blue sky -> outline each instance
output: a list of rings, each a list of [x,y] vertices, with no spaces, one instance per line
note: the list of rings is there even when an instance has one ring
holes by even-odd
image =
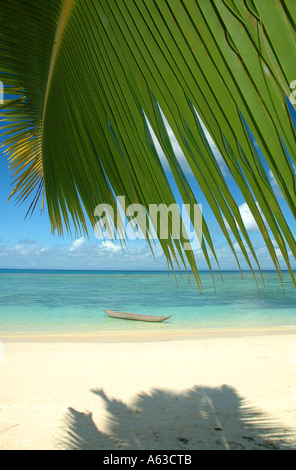
[[[145,240],[129,241],[126,249],[122,249],[119,244],[109,240],[105,241],[98,240],[90,227],[89,229],[89,239],[82,237],[77,238],[66,235],[62,237],[52,234],[46,209],[41,215],[37,207],[32,217],[25,218],[28,206],[17,207],[15,199],[8,200],[11,190],[11,175],[8,169],[8,162],[0,151],[0,268],[43,269],[87,269],[150,270],[167,269],[167,264],[164,256],[159,246],[155,247],[155,260]],[[240,209],[254,247],[263,269],[273,269],[266,247],[251,214],[212,141],[209,140],[221,169]],[[237,264],[203,196],[195,185],[198,203],[202,204],[203,213],[207,221],[219,260],[222,269],[237,269]],[[199,270],[207,269],[206,263],[200,250],[196,250],[196,257]],[[271,181],[287,216],[291,217],[286,209],[278,187],[270,173]],[[176,152],[179,156],[181,164],[184,164],[184,158],[175,143]],[[246,263],[239,254],[242,268],[247,268]],[[295,227],[295,222],[291,218],[288,222]],[[175,137],[171,136],[173,142]],[[213,268],[217,267],[213,263]]]

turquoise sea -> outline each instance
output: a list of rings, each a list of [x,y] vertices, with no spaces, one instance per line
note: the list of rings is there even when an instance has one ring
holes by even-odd
[[[282,328],[296,328],[296,292],[288,273],[284,273],[284,294],[277,274],[273,272],[264,272],[265,286],[264,288],[258,274],[259,294],[252,273],[244,273],[244,280],[238,272],[224,272],[222,282],[219,273],[215,274],[216,292],[213,287],[213,281],[210,273],[200,273],[205,294],[200,294],[192,274],[189,282],[186,274],[177,274],[177,281],[172,273],[162,272],[122,272],[11,270],[0,270],[0,339],[12,335],[65,334],[94,335],[107,332],[171,332],[197,331],[209,329]],[[129,312],[156,315],[173,315],[166,323],[150,323],[127,321],[110,318],[103,313],[103,308]]]

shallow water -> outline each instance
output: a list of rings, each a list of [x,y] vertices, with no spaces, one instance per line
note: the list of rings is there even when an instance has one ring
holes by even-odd
[[[284,273],[284,294],[276,272],[264,272],[265,288],[258,276],[259,294],[252,274],[244,272],[244,280],[238,272],[224,272],[222,282],[219,274],[215,274],[216,291],[214,290],[212,276],[208,273],[200,273],[205,294],[201,295],[192,275],[189,282],[186,275],[177,275],[177,283],[174,275],[161,272],[103,272],[81,271],[24,271],[0,270],[0,335],[27,334],[97,334],[107,332],[157,331],[168,332],[198,331],[202,329],[227,329],[296,327],[296,292],[288,273]],[[156,315],[173,315],[170,319],[163,323],[152,323],[136,322],[112,319],[104,314],[103,308],[129,312]]]

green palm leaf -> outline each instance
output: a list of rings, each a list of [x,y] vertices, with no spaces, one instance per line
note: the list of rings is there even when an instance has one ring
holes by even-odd
[[[296,215],[295,174],[292,167],[296,162],[296,136],[287,100],[291,80],[296,79],[295,52],[296,36],[292,1],[266,0],[112,0],[7,0],[0,10],[0,78],[5,85],[5,92],[13,97],[1,106],[2,130],[15,182],[13,192],[21,204],[30,196],[29,211],[34,210],[40,198],[42,207],[45,200],[53,231],[87,232],[87,218],[94,227],[97,220],[93,210],[100,203],[116,205],[116,195],[126,196],[126,205],[138,202],[148,210],[150,204],[173,204],[175,196],[155,146],[155,137],[161,146],[183,202],[192,205],[197,203],[195,191],[183,170],[170,140],[164,115],[180,146],[198,186],[204,195],[239,265],[233,241],[234,237],[251,270],[260,266],[238,208],[204,133],[200,118],[207,128],[250,209],[257,223],[275,266],[281,277],[281,271],[273,240],[277,243],[294,283],[288,250],[296,257],[296,244],[268,178],[268,170],[272,171],[292,215]],[[184,239],[175,239],[171,228],[168,238],[159,240],[170,266],[190,267],[201,290],[201,283],[193,250],[184,250]],[[202,251],[211,271],[210,255],[219,263],[207,224],[203,218]],[[264,157],[263,161],[254,144],[254,137]]]

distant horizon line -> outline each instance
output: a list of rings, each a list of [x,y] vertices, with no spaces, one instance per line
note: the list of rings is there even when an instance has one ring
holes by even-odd
[[[176,269],[175,271],[171,270],[159,269],[98,269],[60,268],[0,268],[0,272],[3,271],[38,271],[73,272],[91,272],[95,273],[106,272],[121,272],[125,273],[142,272],[149,272],[156,273],[154,272],[172,274],[182,273],[186,274],[189,273],[193,273],[193,271],[189,269],[187,270],[180,270]],[[197,271],[200,273],[222,273],[229,272],[246,273],[244,272],[252,273],[251,269],[245,268],[247,269],[220,269],[222,270],[214,269],[211,271],[208,269],[201,269]],[[261,273],[268,272],[273,272],[277,273],[277,269],[261,269]],[[259,269],[254,269],[253,272],[256,273],[260,273]],[[289,272],[289,269],[282,269],[281,272]],[[294,269],[291,270],[294,271]]]

